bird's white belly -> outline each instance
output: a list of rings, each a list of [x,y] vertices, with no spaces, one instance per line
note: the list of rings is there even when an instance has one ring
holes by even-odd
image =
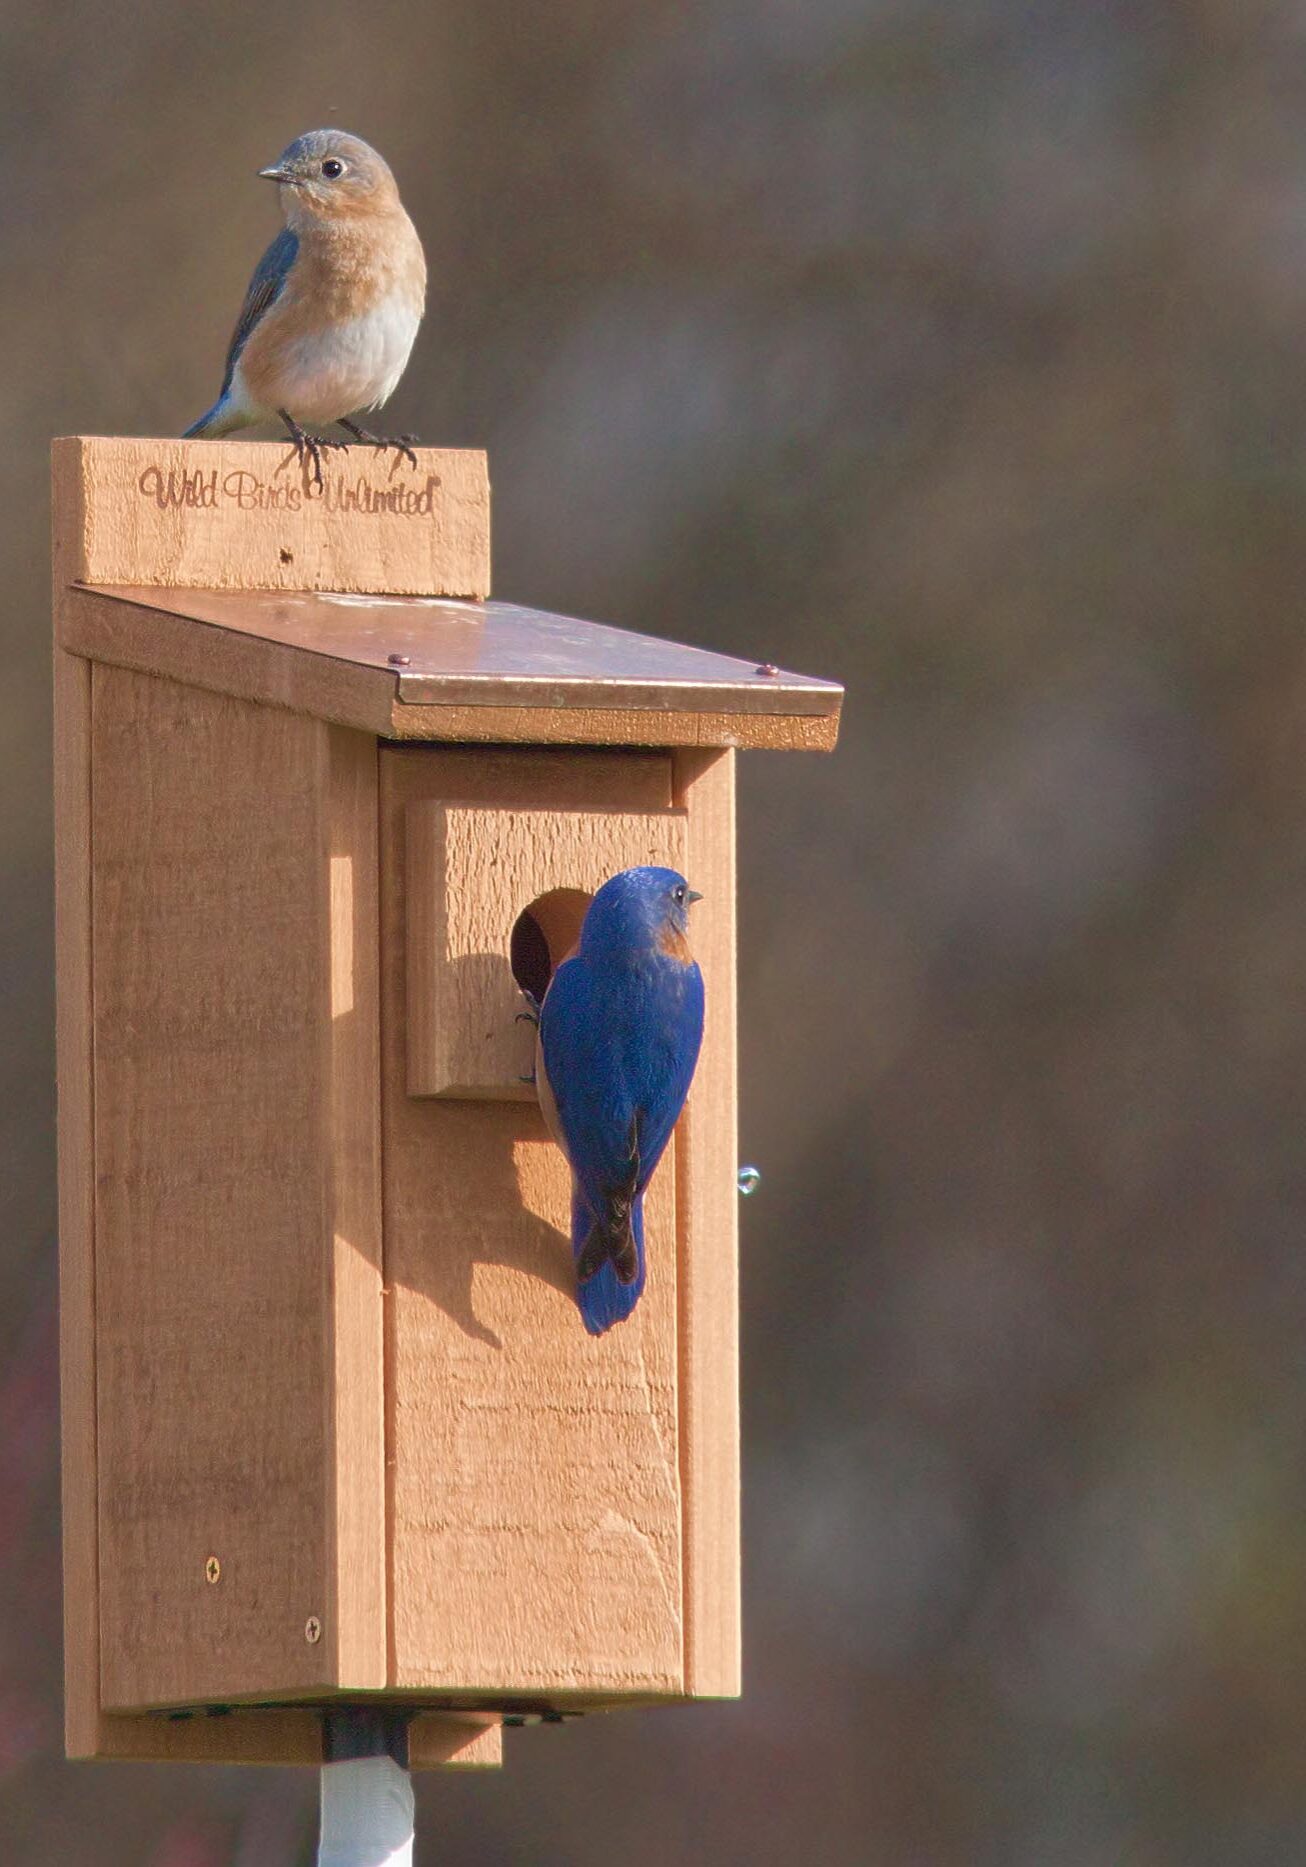
[[[286,344],[279,360],[284,399],[280,402],[299,422],[326,424],[354,411],[377,407],[388,399],[406,366],[420,321],[420,309],[414,309],[409,295],[394,293],[367,314],[304,335]]]

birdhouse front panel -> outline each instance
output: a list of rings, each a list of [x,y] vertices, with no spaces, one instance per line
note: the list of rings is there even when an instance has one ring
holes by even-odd
[[[569,1232],[570,1174],[535,1105],[504,1105],[502,1059],[531,1067],[509,953],[513,924],[537,897],[555,889],[592,890],[617,869],[671,854],[686,861],[687,815],[675,807],[670,753],[383,748],[381,758],[385,1256],[391,1367],[393,1682],[404,1687],[527,1695],[678,1693],[683,1690],[682,1511],[678,1408],[678,1180],[674,1143],[651,1187],[647,1210],[649,1284],[629,1323],[598,1341],[585,1334],[576,1309]],[[456,1067],[458,1102],[411,1094],[409,1047],[434,1036],[437,1054],[476,1060]]]

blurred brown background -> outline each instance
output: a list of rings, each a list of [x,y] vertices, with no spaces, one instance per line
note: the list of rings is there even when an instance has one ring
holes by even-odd
[[[1306,4],[1301,0],[738,0],[272,6],[54,1],[3,9],[0,558],[3,574],[0,1011],[0,1858],[23,1867],[275,1867],[308,1859],[315,1788],[308,1776],[63,1764],[60,1747],[53,1239],[46,452],[52,432],[176,433],[210,403],[246,277],[277,219],[255,170],[303,129],[333,120],[378,142],[394,166],[433,263],[430,315],[388,425],[492,452],[497,593],[847,680],[848,724],[834,760],[755,755],[742,770],[743,1157],[765,1174],[744,1215],[747,1692],[741,1704],[633,1714],[518,1735],[499,1779],[421,1781],[419,1860],[537,1867],[799,1862],[809,1867],[1277,1867],[1306,1857],[1306,1318],[1303,943],[1306,932],[1306,367]]]

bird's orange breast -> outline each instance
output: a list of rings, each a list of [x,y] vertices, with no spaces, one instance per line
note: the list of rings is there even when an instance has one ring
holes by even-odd
[[[685,966],[693,964],[693,956],[685,935],[672,925],[666,924],[659,931],[657,942],[659,953]]]

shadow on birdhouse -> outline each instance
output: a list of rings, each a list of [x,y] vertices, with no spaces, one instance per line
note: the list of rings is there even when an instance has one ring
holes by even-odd
[[[482,454],[424,451],[418,461],[431,509],[378,504],[389,466],[328,463],[328,497],[293,510],[248,496],[285,464],[277,445],[74,439],[54,444],[60,1182],[68,1753],[78,1756],[321,1762],[323,1709],[366,1702],[410,1711],[414,1763],[496,1762],[501,1719],[735,1693],[739,1683],[733,756],[736,746],[826,749],[834,743],[841,691],[829,684],[488,599],[488,490]],[[693,936],[708,995],[704,1046],[689,1103],[647,1199],[649,1285],[633,1317],[597,1341],[580,1326],[568,1242],[569,1176],[529,1082],[534,1032],[518,1015],[575,945],[588,898],[615,871],[647,862],[680,869],[702,893]]]

